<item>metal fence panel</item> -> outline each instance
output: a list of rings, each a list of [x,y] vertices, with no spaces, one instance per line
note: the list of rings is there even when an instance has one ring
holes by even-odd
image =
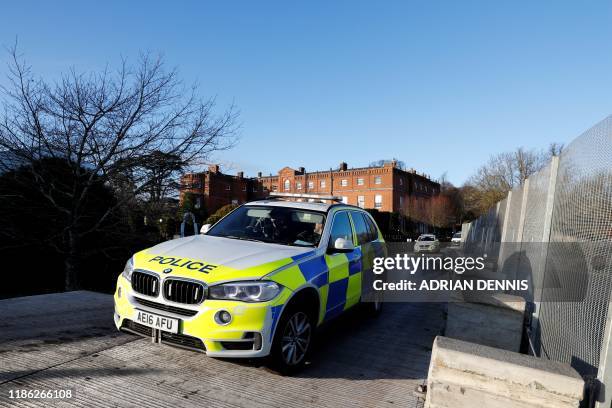
[[[607,118],[572,142],[560,156],[550,237],[545,273],[545,279],[540,318],[542,348],[549,358],[571,363],[584,376],[593,376],[597,374],[603,336],[607,320],[608,306],[612,284],[612,255],[610,241],[612,237],[612,118]],[[585,298],[579,302],[560,302],[550,301],[550,297],[556,295],[552,288],[575,280],[580,275],[588,277]]]
[[[514,279],[517,273],[519,257],[521,234],[521,214],[523,206],[524,187],[520,186],[512,190],[509,199],[508,207],[503,221],[503,233],[499,252],[498,265],[498,270],[502,272],[507,279]]]
[[[521,243],[520,254],[517,267],[519,271],[528,271],[529,277],[532,283],[530,287],[532,289],[542,287],[544,274],[544,263],[541,257],[546,256],[545,246],[539,243],[544,243],[544,232],[547,200],[549,191],[551,168],[550,162],[546,167],[529,179],[527,200],[525,204],[525,212]],[[532,291],[530,301],[534,301],[535,295]]]
[[[605,333],[612,333],[606,326],[610,326],[609,305],[612,286],[612,115],[594,126],[567,146],[559,158],[529,178],[524,188],[516,188],[496,207],[467,226],[464,247],[480,251],[492,243],[501,243],[497,266],[509,279],[528,270],[533,287],[541,289],[541,294],[530,300],[540,301],[537,313],[536,330],[531,334],[541,356],[569,363],[585,377],[601,376],[600,358],[603,344],[612,344],[612,339],[604,338]],[[578,298],[562,297],[568,294],[580,294]],[[606,384],[608,390],[612,390],[612,384]]]

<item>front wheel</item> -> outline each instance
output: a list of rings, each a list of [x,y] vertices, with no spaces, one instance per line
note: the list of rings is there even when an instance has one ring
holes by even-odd
[[[272,364],[272,368],[284,375],[290,375],[300,370],[304,365],[311,349],[314,332],[314,322],[312,316],[301,310],[292,308],[284,312],[280,320],[275,334],[270,357]]]

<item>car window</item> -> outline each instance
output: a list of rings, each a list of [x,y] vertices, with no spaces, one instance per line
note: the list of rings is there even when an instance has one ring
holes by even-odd
[[[422,236],[417,240],[422,241],[434,241],[434,238],[431,236]]]
[[[368,242],[374,241],[378,239],[378,231],[374,223],[371,218],[367,215],[363,213],[361,213],[367,225],[369,232]]]
[[[453,237],[454,238],[461,238],[461,233],[455,233]]]
[[[339,238],[343,238],[350,242],[353,242],[352,231],[350,221],[348,216],[348,212],[345,211],[337,213],[334,217],[332,227],[330,235],[329,246],[330,248],[334,246],[335,241]]]
[[[207,235],[242,240],[267,242],[295,246],[316,247],[320,240],[326,216],[322,213],[287,207],[269,206],[242,206],[230,213],[211,228]]]
[[[352,218],[355,225],[355,229],[358,241],[358,246],[369,242],[370,233],[367,225],[362,215],[356,211],[352,211]]]

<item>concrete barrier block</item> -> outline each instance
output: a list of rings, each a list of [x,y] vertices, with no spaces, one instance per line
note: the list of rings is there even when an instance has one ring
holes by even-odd
[[[520,350],[525,309],[525,301],[520,297],[503,294],[494,294],[468,298],[466,302],[453,302],[448,304],[448,312],[445,336],[448,337],[512,351],[516,352]]]
[[[578,373],[567,364],[512,352],[454,339],[438,336],[434,342],[428,377],[428,386],[425,408],[471,408],[475,407],[498,408],[537,408],[552,407],[561,408],[578,407],[583,397],[584,382]]]

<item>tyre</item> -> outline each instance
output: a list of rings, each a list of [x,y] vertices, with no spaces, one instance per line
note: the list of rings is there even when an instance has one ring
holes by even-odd
[[[315,321],[311,313],[296,306],[290,306],[283,313],[279,321],[274,338],[270,356],[271,368],[282,375],[291,375],[302,369],[310,353],[313,342],[315,327]]]

